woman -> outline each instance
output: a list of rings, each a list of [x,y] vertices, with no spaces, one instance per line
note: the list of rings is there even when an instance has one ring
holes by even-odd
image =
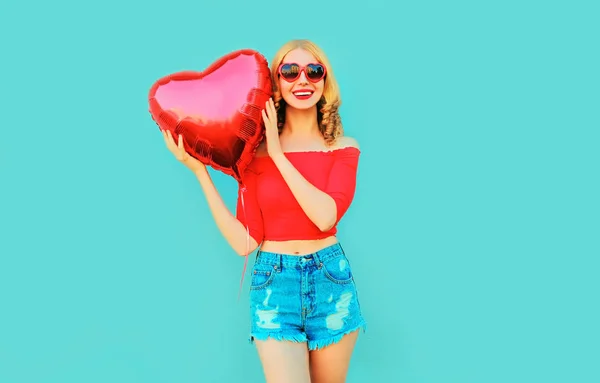
[[[355,140],[344,136],[338,110],[340,103],[338,86],[326,56],[313,42],[294,39],[279,50],[271,64],[275,98],[267,102],[263,116],[266,130],[265,139],[245,173],[246,188],[239,191],[236,216],[227,209],[210,178],[206,166],[184,152],[181,135],[176,143],[169,132],[163,132],[168,147],[179,160],[195,173],[202,187],[217,225],[229,244],[241,255],[246,255],[248,232],[250,236],[250,251],[258,250],[252,273],[250,303],[252,324],[251,339],[256,345],[267,382],[294,382],[333,383],[345,381],[351,356],[360,328],[366,326],[360,310],[355,286],[348,260],[336,238],[336,226],[351,204],[355,191],[356,175],[360,151]]]

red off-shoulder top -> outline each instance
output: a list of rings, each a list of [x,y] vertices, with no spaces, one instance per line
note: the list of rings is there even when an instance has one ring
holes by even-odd
[[[348,209],[355,195],[357,170],[360,151],[357,147],[347,147],[328,151],[286,152],[285,156],[302,175],[313,185],[329,195],[334,199],[337,209],[336,225],[326,232],[321,231],[306,215],[290,190],[275,164],[269,156],[255,157],[244,173],[244,187],[239,188],[236,211],[236,216],[248,229],[250,235],[259,244],[265,240],[275,241],[321,239],[337,233],[337,224]]]

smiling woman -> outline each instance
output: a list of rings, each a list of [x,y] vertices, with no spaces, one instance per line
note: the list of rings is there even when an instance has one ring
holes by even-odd
[[[344,134],[338,109],[341,104],[339,88],[328,58],[320,48],[312,42],[305,40],[293,40],[284,45],[275,56],[272,62],[271,69],[274,87],[274,99],[278,117],[278,126],[281,132],[287,119],[289,125],[300,118],[307,119],[316,120],[318,130],[327,145],[333,145],[336,139]],[[294,110],[307,112],[295,113]],[[287,118],[285,113],[291,113]]]
[[[271,63],[274,88],[274,100],[267,103],[264,115],[267,139],[260,147],[247,172],[250,183],[247,189],[245,214],[238,203],[238,217],[249,226],[252,237],[261,245],[252,272],[250,300],[251,306],[251,338],[257,346],[267,382],[345,382],[350,360],[360,328],[365,328],[350,263],[336,237],[337,225],[351,205],[356,187],[356,177],[360,150],[355,140],[344,136],[339,112],[340,98],[338,86],[329,62],[324,53],[313,43],[305,40],[290,41],[281,48]]]
[[[236,216],[228,210],[213,184],[204,165],[181,154],[181,137],[177,146],[167,132],[166,140],[178,158],[186,158],[186,164],[196,175],[204,191],[217,225],[229,243],[240,255],[244,255],[249,241],[251,252],[259,248],[253,267],[250,292],[251,339],[256,345],[267,382],[340,383],[345,381],[358,333],[366,325],[359,306],[357,290],[349,260],[336,237],[337,225],[350,207],[354,197],[360,150],[355,140],[344,136],[339,112],[340,97],[337,83],[326,55],[313,42],[294,39],[279,50],[271,64],[274,99],[268,101],[262,114],[265,127],[265,138],[244,173],[245,186],[239,189]]]

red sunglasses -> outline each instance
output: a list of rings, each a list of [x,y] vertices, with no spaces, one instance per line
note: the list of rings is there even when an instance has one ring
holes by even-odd
[[[310,63],[305,66],[301,66],[296,63],[285,63],[280,65],[278,69],[278,73],[282,78],[288,82],[292,82],[297,80],[300,76],[303,70],[307,79],[314,83],[318,82],[324,78],[326,74],[326,70],[325,66],[319,63]]]

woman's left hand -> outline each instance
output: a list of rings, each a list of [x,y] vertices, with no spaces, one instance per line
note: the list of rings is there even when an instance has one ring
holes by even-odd
[[[265,126],[265,132],[267,148],[268,153],[271,158],[282,153],[281,145],[279,139],[279,132],[278,127],[277,112],[273,101],[271,97],[265,104],[265,108],[262,112],[262,115]]]

